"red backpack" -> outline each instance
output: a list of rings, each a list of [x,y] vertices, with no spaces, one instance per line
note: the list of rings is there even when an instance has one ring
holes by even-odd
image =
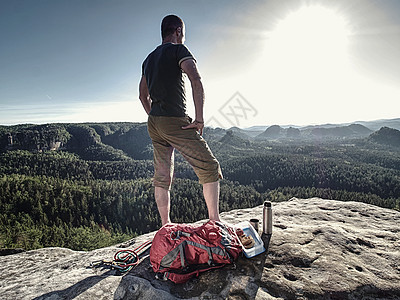
[[[209,221],[203,225],[195,224],[179,224],[169,223],[163,226],[156,234],[153,240],[150,252],[150,259],[152,267],[158,278],[166,280],[168,279],[176,283],[183,283],[202,272],[212,269],[220,268],[235,261],[242,251],[242,247],[236,234],[234,229],[218,221]]]

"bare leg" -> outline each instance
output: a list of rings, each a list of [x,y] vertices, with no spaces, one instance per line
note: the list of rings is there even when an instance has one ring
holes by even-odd
[[[171,222],[169,214],[170,212],[170,194],[169,190],[159,187],[155,187],[155,198],[162,223],[162,226],[166,224]]]
[[[211,220],[220,221],[219,210],[219,196],[220,188],[219,181],[208,183],[203,184],[203,192],[206,203],[208,209],[209,219]]]

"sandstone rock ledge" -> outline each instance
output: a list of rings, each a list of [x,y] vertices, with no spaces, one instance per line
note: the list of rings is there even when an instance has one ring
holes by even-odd
[[[106,268],[89,268],[90,262],[98,260],[110,260],[116,251],[122,249],[117,246],[83,252],[60,248],[46,248],[0,257],[0,299],[188,299],[400,299],[400,212],[357,202],[342,202],[317,198],[307,199],[298,199],[294,198],[288,201],[273,204],[274,228],[268,255],[262,254],[252,259],[240,258],[235,269],[228,267],[208,272],[184,284],[176,285],[155,279],[147,257],[137,268],[124,276],[117,276],[114,270]],[[224,220],[233,224],[252,218],[262,219],[262,206],[253,208],[237,210],[222,214]],[[127,243],[128,248],[132,249],[154,236],[154,232],[140,237]]]

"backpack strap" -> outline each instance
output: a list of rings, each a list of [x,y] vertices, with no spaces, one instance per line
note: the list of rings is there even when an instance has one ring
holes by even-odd
[[[164,268],[169,268],[175,260],[177,257],[180,253],[181,265],[183,269],[185,266],[184,247],[184,242],[181,243],[181,244],[172,250],[163,257],[160,262],[160,266]]]
[[[213,266],[201,267],[196,270],[190,272],[184,273],[168,272],[160,273],[156,274],[156,278],[165,281],[170,280],[175,283],[183,283],[187,281],[194,276],[198,277],[200,273],[206,271],[220,268],[226,265],[227,264],[219,264]]]
[[[185,266],[185,257],[184,250],[186,246],[187,245],[191,245],[193,246],[204,250],[207,251],[209,258],[208,265],[212,265],[213,263],[213,253],[221,256],[224,257],[228,256],[231,260],[231,258],[229,254],[225,249],[218,247],[209,247],[189,240],[185,240],[177,247],[168,253],[161,259],[160,266],[164,268],[169,268],[175,260],[177,257],[179,253],[180,255],[181,265],[183,269]]]
[[[186,243],[204,250],[206,250],[209,256],[209,260],[207,264],[212,265],[213,261],[213,253],[224,257],[225,255],[226,257],[226,251],[223,249],[219,247],[209,247],[189,240],[186,241]]]

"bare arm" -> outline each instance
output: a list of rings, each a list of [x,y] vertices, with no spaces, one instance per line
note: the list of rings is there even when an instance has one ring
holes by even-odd
[[[140,81],[139,88],[139,98],[147,114],[149,114],[151,109],[151,100],[148,89],[147,82],[145,76],[142,76]]]
[[[202,133],[204,126],[204,120],[203,111],[205,95],[204,94],[204,90],[200,74],[197,68],[195,61],[191,59],[189,59],[182,62],[181,65],[182,70],[187,74],[189,79],[191,83],[192,89],[193,99],[195,107],[195,121],[191,124],[183,128],[185,129],[190,128],[196,128]]]

